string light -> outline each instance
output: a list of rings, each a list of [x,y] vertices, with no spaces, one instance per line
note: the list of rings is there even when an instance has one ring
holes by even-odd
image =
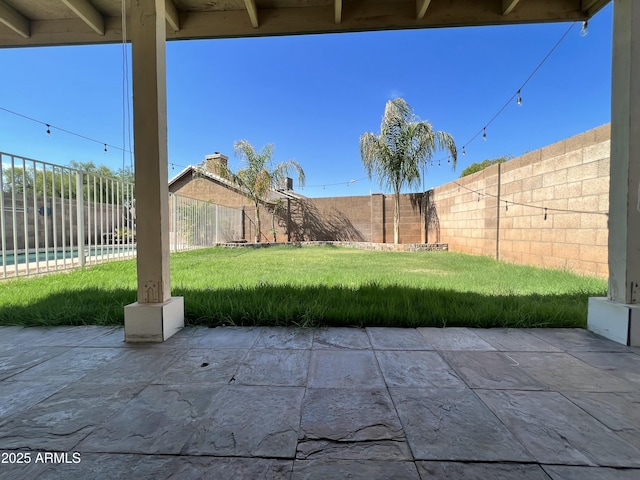
[[[465,147],[473,142],[477,138],[481,135],[486,142],[486,128],[490,126],[502,113],[511,103],[515,98],[519,107],[522,103],[521,90],[525,87],[538,71],[564,40],[577,23],[572,23],[565,32],[542,60],[540,61],[520,87],[494,115],[485,125],[485,126],[476,133],[463,145],[462,150],[463,157],[466,154]],[[584,22],[583,24],[583,30],[585,27]]]
[[[548,212],[550,211],[562,213],[572,213],[583,214],[602,215],[609,216],[609,212],[597,211],[575,210],[555,208],[545,207],[537,205],[511,201],[511,205],[516,205],[529,208],[542,209],[545,221],[548,217]],[[482,196],[492,197],[498,199],[497,195],[479,191],[460,184],[455,181],[453,183],[458,186],[457,190],[459,193],[461,187],[470,192]],[[506,210],[508,210],[509,201],[500,199],[499,201],[505,203]]]
[[[585,20],[582,24],[580,35],[583,37],[587,35],[588,33],[588,20]]]
[[[306,184],[304,188],[321,188],[326,189],[326,187],[340,186],[344,186],[345,184],[348,186],[353,183],[359,182],[368,179],[368,177],[361,177],[363,178],[355,179],[345,182],[343,181],[330,184],[325,184],[307,185]],[[302,186],[301,189],[303,188]]]
[[[47,135],[51,136],[51,130],[55,128],[55,129],[64,133],[78,137],[98,144],[105,145],[104,142],[57,126],[46,123],[28,116],[8,109],[0,106],[0,110],[8,113],[31,121],[42,125],[46,126],[47,130],[46,131]],[[105,144],[109,147],[129,153],[133,153],[130,150],[117,146],[110,144]]]
[[[521,90],[533,77],[551,55],[555,51],[575,25],[573,23],[564,34],[537,66],[522,85],[506,104],[505,104],[481,130],[484,142],[487,138],[486,129],[502,112],[514,97],[516,97],[517,105],[521,106],[522,103]],[[53,126],[58,130],[87,140],[103,144],[105,153],[107,153],[107,145],[124,152],[133,153],[128,149],[100,142],[92,138],[58,127]],[[51,125],[10,110],[0,107],[0,110],[13,114],[38,123],[46,125],[47,129],[46,134],[51,136]],[[584,37],[588,32],[588,21],[583,21],[580,33]],[[462,155],[466,157],[466,145],[470,144],[478,136],[480,131],[465,144],[462,147]],[[324,190],[326,186],[344,185],[343,181],[335,184],[321,185]],[[367,179],[365,178],[356,180],[352,180],[347,183],[347,186],[358,181]],[[172,163],[172,170],[175,170],[175,164]],[[450,156],[447,163],[451,163]],[[318,187],[319,185],[306,187]],[[546,209],[545,207],[545,221],[546,219]],[[440,166],[440,159],[437,164]],[[589,214],[594,212],[585,212]],[[124,39],[122,44],[125,45]],[[508,211],[508,204],[506,206]]]

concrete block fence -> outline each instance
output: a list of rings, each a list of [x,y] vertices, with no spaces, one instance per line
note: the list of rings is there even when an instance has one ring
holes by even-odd
[[[581,273],[603,277],[608,275],[607,255],[608,229],[610,125],[605,125],[463,178],[436,188],[431,194],[429,208],[438,219],[439,229],[428,231],[428,240],[448,243],[450,250],[490,256],[511,262],[566,269]]]
[[[602,277],[607,277],[610,125],[604,125],[423,193],[401,195],[400,203],[400,244],[448,244],[448,250],[489,256],[510,262],[556,268]],[[274,218],[267,205],[262,211],[263,242],[286,242],[331,241],[383,244],[393,244],[393,196],[379,193],[363,196],[316,198],[290,198]],[[253,242],[255,219],[252,207],[241,193],[221,183],[201,178],[187,178],[173,185],[173,192],[219,204],[243,209],[243,240]]]

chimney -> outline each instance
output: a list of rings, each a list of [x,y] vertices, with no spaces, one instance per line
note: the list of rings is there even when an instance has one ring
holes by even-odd
[[[293,179],[289,177],[285,177],[280,180],[275,186],[275,190],[278,191],[289,191],[293,190]]]
[[[220,176],[223,176],[222,173],[227,167],[228,157],[218,152],[212,154],[206,155],[205,160],[205,168],[207,172]]]

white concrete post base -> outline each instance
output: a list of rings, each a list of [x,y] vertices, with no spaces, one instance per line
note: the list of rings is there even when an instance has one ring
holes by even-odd
[[[135,303],[125,306],[125,342],[138,343],[163,342],[184,327],[184,301],[183,297],[173,297],[165,303]]]
[[[632,305],[624,304],[612,301],[604,297],[591,297],[588,303],[588,329],[592,332],[619,343],[630,346],[640,346],[640,305]]]

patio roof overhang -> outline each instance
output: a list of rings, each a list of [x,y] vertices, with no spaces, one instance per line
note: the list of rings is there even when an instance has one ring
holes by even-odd
[[[491,25],[587,20],[611,0],[215,0],[164,0],[166,16],[166,40],[173,40],[346,32],[439,27]],[[122,0],[0,0],[0,47],[13,47],[111,43],[122,42]]]

